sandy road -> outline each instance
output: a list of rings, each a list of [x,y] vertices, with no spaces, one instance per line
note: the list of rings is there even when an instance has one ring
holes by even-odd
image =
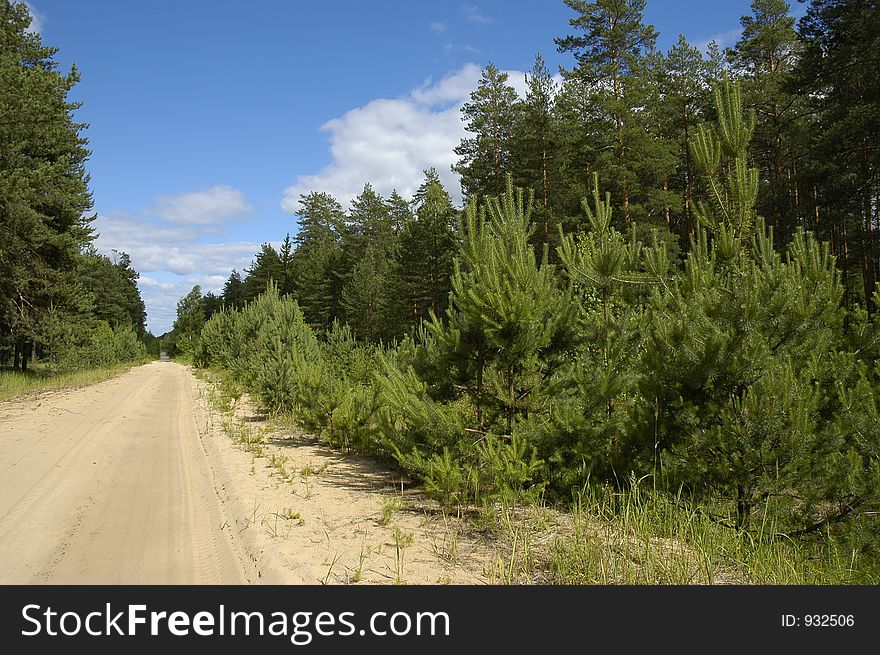
[[[0,403],[0,583],[109,583],[158,584],[245,583],[250,577],[228,524],[194,416],[192,379],[185,367],[169,362],[156,362],[133,369],[122,376],[90,387]]]

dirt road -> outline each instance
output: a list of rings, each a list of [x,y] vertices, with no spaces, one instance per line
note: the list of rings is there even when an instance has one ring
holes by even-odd
[[[249,581],[253,575],[224,513],[192,409],[194,389],[191,376],[183,366],[168,362],[156,362],[133,369],[117,378],[89,387],[0,403],[0,583],[123,583],[156,584],[241,583]]]
[[[245,397],[231,411],[218,409],[215,383],[195,378],[185,365],[159,360],[93,386],[46,393],[0,402],[0,583],[164,584],[245,583],[310,584],[476,583],[494,578],[497,556],[471,535],[467,524],[441,513],[407,482],[370,459],[337,451],[285,421],[271,422]]]

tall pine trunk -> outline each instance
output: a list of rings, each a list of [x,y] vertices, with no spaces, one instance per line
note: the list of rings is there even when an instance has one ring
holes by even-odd
[[[862,253],[862,270],[865,305],[869,314],[873,314],[876,309],[873,300],[873,294],[876,284],[876,278],[875,263],[872,255],[874,243],[873,216],[871,205],[871,194],[870,189],[865,189],[863,196],[862,206],[863,218]],[[870,173],[868,159],[869,144],[867,137],[862,139],[862,178],[867,180]]]
[[[477,355],[477,391],[476,400],[477,410],[478,430],[482,433],[484,429],[482,398],[483,394],[483,378],[485,362],[485,351],[483,346],[480,346]]]
[[[751,510],[751,504],[748,498],[748,494],[745,485],[740,484],[737,486],[736,523],[736,529],[743,532],[748,531],[749,527]]]

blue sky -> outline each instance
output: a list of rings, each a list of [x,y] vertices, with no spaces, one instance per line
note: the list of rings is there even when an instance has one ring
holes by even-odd
[[[464,134],[459,110],[488,61],[509,72],[516,87],[540,50],[551,69],[572,65],[570,56],[557,53],[552,39],[568,34],[572,13],[561,0],[446,2],[336,0],[331,3],[295,1],[153,0],[147,3],[112,0],[28,0],[44,43],[60,48],[57,58],[63,69],[75,61],[83,78],[72,94],[84,103],[76,118],[91,125],[86,132],[93,153],[89,162],[100,251],[125,250],[141,274],[140,288],[148,309],[148,327],[157,335],[171,328],[177,301],[196,283],[206,290],[219,290],[232,268],[246,268],[262,241],[277,242],[296,227],[293,211],[300,192],[328,191],[344,202],[359,193],[366,181],[385,195],[395,188],[406,197],[418,187],[423,169],[434,165],[457,199],[461,189],[449,168],[454,159],[453,148]],[[749,0],[648,0],[646,19],[660,32],[659,49],[667,50],[682,32],[692,44],[732,45],[738,39],[740,15],[749,13]],[[805,8],[793,1],[796,16]]]

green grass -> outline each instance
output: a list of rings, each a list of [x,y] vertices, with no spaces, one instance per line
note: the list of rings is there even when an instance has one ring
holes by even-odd
[[[765,525],[759,535],[746,537],[714,521],[670,495],[637,486],[626,492],[612,492],[607,489],[595,489],[581,494],[572,511],[571,531],[556,538],[545,563],[546,582],[568,584],[788,584],[796,585],[877,584],[880,578],[875,564],[854,552],[844,553],[826,543],[807,543],[777,538],[773,525]]]
[[[618,584],[641,585],[743,584],[822,585],[880,584],[880,559],[847,549],[817,534],[813,541],[796,541],[778,536],[781,531],[770,519],[758,526],[757,534],[744,535],[722,524],[732,522],[731,516],[708,518],[707,513],[684,498],[634,481],[625,491],[605,485],[588,485],[577,497],[568,514],[545,507],[541,498],[518,498],[516,503],[490,501],[477,508],[458,505],[458,517],[467,516],[466,525],[499,546],[494,560],[484,572],[493,584]],[[458,558],[458,540],[447,522],[443,543],[434,542],[434,554],[444,561]],[[241,388],[220,376],[215,404],[229,408],[241,394]],[[391,525],[393,514],[403,508],[399,498],[383,498],[380,525]],[[397,557],[396,582],[402,582],[403,552],[408,543],[398,529],[395,542]],[[284,459],[273,457],[271,463],[285,480],[289,475]],[[276,425],[297,424],[292,415],[275,417]],[[314,472],[308,463],[299,471],[304,484]],[[361,579],[358,568],[351,581]],[[328,577],[335,562],[328,562]]]
[[[131,368],[144,362],[136,362],[93,369],[73,371],[54,374],[47,370],[38,367],[34,370],[29,370],[25,373],[10,371],[0,371],[0,400],[5,400],[17,397],[28,393],[86,386],[100,382],[122,374]]]

